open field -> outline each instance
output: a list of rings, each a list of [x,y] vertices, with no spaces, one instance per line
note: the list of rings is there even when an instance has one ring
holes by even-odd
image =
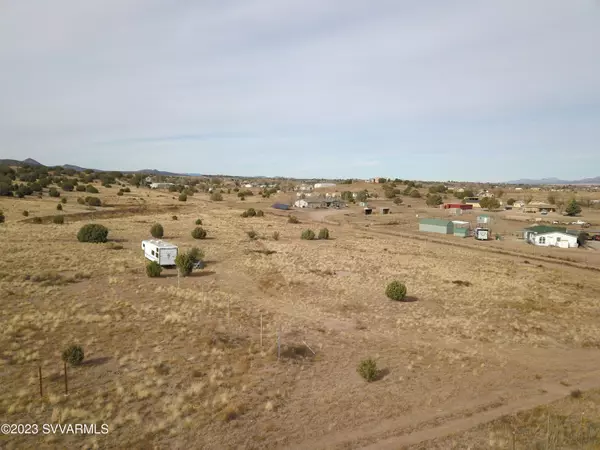
[[[411,207],[377,199],[373,205],[392,205],[393,215],[364,218],[357,207],[336,211],[293,211],[301,224],[287,223],[288,212],[271,210],[272,199],[225,197],[225,202],[211,202],[207,194],[196,194],[183,203],[169,193],[136,188],[119,198],[115,188],[100,190],[108,206],[92,211],[76,202],[79,193],[66,193],[65,225],[31,223],[33,217],[55,215],[58,199],[0,198],[0,207],[8,219],[0,228],[4,255],[0,262],[0,371],[1,375],[0,416],[5,423],[107,423],[109,434],[92,436],[72,435],[0,436],[1,448],[124,448],[295,448],[318,449],[381,448],[514,448],[525,449],[554,442],[554,448],[597,448],[600,444],[600,369],[597,363],[600,352],[600,251],[577,249],[541,249],[523,244],[511,235],[523,226],[498,215],[497,222],[505,240],[484,242],[448,236],[418,234],[416,214],[441,217],[442,211],[424,207],[424,200],[410,200]],[[160,278],[147,278],[140,244],[155,221],[164,224],[166,239],[186,249],[196,245],[206,252],[207,267],[179,280],[175,270],[165,270]],[[69,395],[64,395],[61,352],[73,342],[84,346],[86,363],[69,371]],[[108,244],[78,243],[76,233],[90,218],[110,229]],[[355,372],[359,361],[372,356],[382,370],[379,379],[368,384]],[[410,302],[392,302],[384,296],[385,285],[396,278],[406,283]],[[302,229],[328,227],[332,240],[301,241]],[[209,239],[194,240],[190,233],[200,217]],[[263,208],[265,217],[242,218],[239,214],[248,207]],[[600,223],[597,211],[585,211],[586,220]],[[39,393],[38,366],[42,366],[43,398]],[[281,339],[281,360],[277,360],[277,334]],[[245,232],[255,230],[260,238],[252,241]]]

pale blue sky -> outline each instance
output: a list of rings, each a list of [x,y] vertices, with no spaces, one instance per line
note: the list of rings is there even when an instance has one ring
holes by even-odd
[[[205,0],[52,0],[0,0],[0,158],[34,158],[44,163],[127,170],[147,168],[186,172],[312,177],[359,177],[388,176],[416,179],[504,180],[553,176],[569,179],[600,176],[600,0],[505,0],[493,2],[476,0],[370,0]]]

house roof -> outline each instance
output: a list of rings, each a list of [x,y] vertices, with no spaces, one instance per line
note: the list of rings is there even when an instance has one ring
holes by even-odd
[[[535,226],[529,227],[524,230],[529,231],[539,234],[541,234],[553,232],[560,232],[565,233],[567,229],[564,227],[558,227],[543,225],[537,225]]]
[[[422,224],[434,225],[443,226],[447,226],[452,223],[451,221],[443,219],[429,218],[421,218],[423,219],[419,219],[419,223]]]

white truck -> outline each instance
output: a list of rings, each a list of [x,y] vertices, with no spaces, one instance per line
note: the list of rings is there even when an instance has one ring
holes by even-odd
[[[142,248],[146,259],[157,262],[160,266],[174,266],[178,252],[178,248],[176,245],[157,239],[142,240]]]

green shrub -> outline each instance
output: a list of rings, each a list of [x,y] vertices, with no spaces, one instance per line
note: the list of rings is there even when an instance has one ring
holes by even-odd
[[[181,276],[187,276],[191,274],[195,264],[204,258],[203,252],[196,247],[194,247],[187,252],[179,253],[175,260],[176,265]]]
[[[256,240],[258,238],[258,234],[254,230],[250,230],[246,232],[246,233],[251,240]]]
[[[100,199],[97,197],[88,196],[85,200],[86,204],[87,204],[90,206],[96,207],[100,207],[102,203]]]
[[[62,215],[58,215],[53,217],[53,223],[56,224],[64,224],[64,216]]]
[[[128,193],[132,192],[130,191],[132,190],[128,187],[125,187],[123,190],[123,192]]]
[[[368,382],[375,381],[379,373],[376,362],[373,359],[369,358],[368,359],[362,360],[357,367],[357,371],[361,376],[364,379]]]
[[[198,225],[202,225],[202,221],[201,219],[197,219],[195,222],[195,225],[200,226]]]
[[[77,185],[76,187],[76,191],[79,192],[85,192],[86,190],[86,186],[82,185]]]
[[[272,235],[273,239],[276,241],[278,241],[280,237],[280,233],[276,231],[274,231]]]
[[[41,217],[34,217],[32,221],[35,224],[42,224],[42,222],[43,222]]]
[[[389,298],[396,301],[401,301],[405,299],[407,291],[406,286],[402,283],[398,281],[391,281],[386,288],[385,294]]]
[[[172,218],[172,220],[176,221],[177,219],[178,221],[178,216],[177,215],[173,215]]]
[[[22,214],[24,217],[28,217],[29,216],[29,212],[26,210],[25,209],[22,213]]]
[[[77,239],[81,242],[102,243],[106,242],[109,231],[107,228],[102,225],[98,224],[85,224],[79,231],[77,235]]]
[[[191,234],[194,239],[205,239],[207,235],[207,232],[201,227],[196,227],[192,232]]]
[[[122,196],[125,194],[121,191],[120,190],[117,194],[117,196]]]
[[[66,204],[67,202],[67,198],[63,198],[65,197],[61,198],[61,202],[62,204]]]
[[[315,239],[315,235],[314,231],[310,229],[305,229],[307,230],[303,230],[301,234],[301,239],[306,240],[313,240]]]
[[[77,345],[72,345],[64,350],[62,354],[62,360],[68,363],[73,366],[78,366],[83,362],[84,358],[84,352],[81,346]]]
[[[295,224],[299,224],[300,222],[296,216],[290,215],[288,219],[288,223]]]
[[[0,211],[0,223],[4,223],[5,221],[5,217],[2,211]]]
[[[49,189],[49,196],[52,197],[60,197],[60,193],[55,187]]]
[[[90,184],[85,187],[85,191],[88,193],[92,193],[96,194],[99,193],[98,189],[94,186]]]
[[[256,217],[262,217],[264,216],[264,212],[261,210],[257,210],[256,213]]]
[[[77,203],[79,204],[83,204],[81,205],[85,204],[85,202],[84,198],[80,197],[77,199]]]
[[[240,200],[243,201],[245,201],[245,197],[243,194],[241,197],[240,195]]]
[[[256,216],[256,212],[254,208],[250,208],[246,211],[248,216],[248,217],[252,217]]]
[[[187,195],[182,193],[182,194],[179,195],[178,200],[182,202],[186,202],[187,200]]]
[[[56,208],[57,210],[62,211],[63,209],[63,207],[61,203],[57,204]]]
[[[158,277],[160,276],[163,269],[157,262],[153,261],[146,265],[146,273],[148,277]]]
[[[242,218],[246,218],[248,217],[248,213],[249,212],[246,211],[242,212],[241,216]]]
[[[156,223],[151,227],[150,231],[151,235],[155,238],[161,239],[164,235],[164,230],[162,225],[158,223]]]
[[[67,192],[70,192],[74,190],[74,186],[73,184],[69,182],[66,182],[61,185],[62,189]]]
[[[213,201],[223,201],[223,197],[221,193],[216,192],[211,194],[210,199]]]
[[[323,228],[319,231],[318,238],[320,240],[328,240],[329,238],[329,231],[327,228]]]

